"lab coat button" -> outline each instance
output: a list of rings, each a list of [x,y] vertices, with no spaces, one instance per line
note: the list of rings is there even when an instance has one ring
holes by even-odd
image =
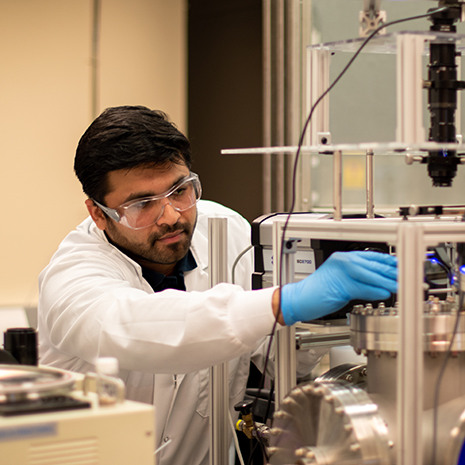
[[[167,436],[166,437],[165,436],[163,440],[165,443],[169,442],[170,438]]]

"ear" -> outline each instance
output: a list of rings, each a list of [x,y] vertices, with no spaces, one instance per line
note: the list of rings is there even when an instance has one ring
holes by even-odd
[[[107,225],[107,218],[99,207],[96,205],[94,203],[91,199],[87,199],[85,202],[87,208],[90,215],[95,223],[99,229],[104,230],[106,229]]]

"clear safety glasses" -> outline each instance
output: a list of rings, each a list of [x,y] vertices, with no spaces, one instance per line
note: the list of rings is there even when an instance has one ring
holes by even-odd
[[[125,226],[135,230],[146,228],[156,223],[163,214],[165,206],[168,204],[177,211],[182,212],[194,206],[201,197],[201,186],[199,178],[197,174],[191,172],[189,176],[183,179],[166,192],[158,195],[143,198],[127,202],[113,209],[105,206],[92,199],[95,204],[113,220]]]

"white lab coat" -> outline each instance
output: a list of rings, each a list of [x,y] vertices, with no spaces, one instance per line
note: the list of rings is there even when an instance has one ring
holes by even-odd
[[[40,294],[38,311],[39,317],[40,363],[83,373],[94,370],[94,363],[99,356],[114,356],[118,358],[121,371],[120,375],[126,384],[128,399],[155,404],[157,446],[167,443],[158,456],[159,465],[206,465],[208,461],[208,367],[224,360],[229,360],[231,407],[243,398],[249,367],[249,360],[259,341],[271,332],[274,321],[271,309],[272,289],[249,291],[252,263],[250,254],[241,258],[236,271],[238,285],[220,284],[209,290],[208,267],[208,216],[228,217],[228,252],[229,270],[236,258],[250,243],[250,228],[247,222],[235,212],[213,202],[199,201],[198,218],[191,249],[198,266],[184,275],[187,292],[171,290],[155,293],[143,277],[140,266],[108,242],[101,230],[88,218],[66,237],[39,278]]]

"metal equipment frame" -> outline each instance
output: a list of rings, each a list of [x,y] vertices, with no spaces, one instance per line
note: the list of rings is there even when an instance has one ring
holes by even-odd
[[[273,250],[276,261],[274,280],[277,285],[280,262],[282,237],[285,233],[285,238],[320,239],[385,242],[396,248],[399,266],[399,312],[400,318],[397,378],[397,421],[398,425],[396,445],[397,465],[422,465],[422,420],[421,416],[423,409],[423,362],[422,325],[417,324],[422,319],[423,305],[423,261],[427,247],[443,242],[465,242],[465,223],[454,219],[429,218],[425,219],[378,219],[308,220],[296,217],[291,218],[284,233],[285,221],[278,218],[273,225]],[[286,391],[294,382],[287,377],[287,366],[282,366],[287,357],[292,360],[295,349],[295,341],[291,341],[287,346],[280,349],[281,356],[277,359],[277,385],[282,387],[278,394],[281,400]],[[288,332],[289,328],[283,328],[279,332]]]

